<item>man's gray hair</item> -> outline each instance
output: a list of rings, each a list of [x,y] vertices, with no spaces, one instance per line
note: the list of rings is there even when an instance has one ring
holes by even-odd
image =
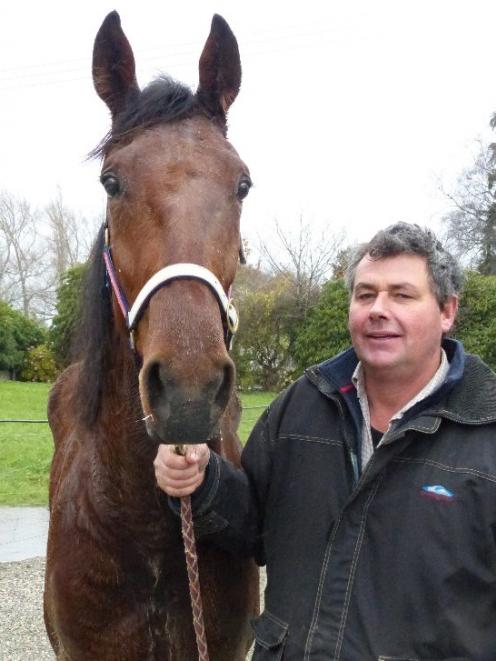
[[[402,254],[409,254],[425,257],[432,290],[440,306],[444,305],[450,296],[458,295],[463,283],[463,273],[453,256],[447,251],[443,247],[432,231],[419,225],[399,222],[377,233],[369,242],[361,244],[352,252],[346,274],[346,283],[350,291],[353,290],[356,268],[365,255],[369,255],[371,259],[378,260]]]

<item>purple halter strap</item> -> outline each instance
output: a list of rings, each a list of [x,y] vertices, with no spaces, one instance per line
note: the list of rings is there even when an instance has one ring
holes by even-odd
[[[130,337],[131,348],[135,351],[134,333],[140,318],[150,299],[156,291],[168,282],[177,279],[196,279],[206,284],[215,294],[221,310],[226,344],[230,351],[233,337],[238,327],[238,315],[231,298],[231,286],[227,295],[221,284],[214,274],[206,268],[196,264],[181,263],[170,265],[158,271],[148,280],[138,294],[134,303],[130,308],[126,297],[120,285],[111,254],[108,226],[105,226],[105,235],[103,253],[103,257],[107,273],[112,289],[125,320]]]

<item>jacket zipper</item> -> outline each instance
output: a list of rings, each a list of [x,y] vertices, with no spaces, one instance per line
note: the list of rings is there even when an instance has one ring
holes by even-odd
[[[353,489],[355,489],[358,484],[360,478],[358,460],[357,453],[353,451],[347,431],[346,426],[346,421],[342,403],[338,397],[330,396],[328,398],[336,403],[343,423],[343,434],[346,446],[348,456],[351,466],[353,474]]]

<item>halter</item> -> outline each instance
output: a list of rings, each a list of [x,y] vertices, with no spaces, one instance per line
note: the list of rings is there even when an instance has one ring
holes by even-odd
[[[107,276],[126,323],[129,334],[131,349],[136,352],[134,334],[139,321],[152,296],[159,289],[171,281],[181,279],[193,279],[205,283],[215,294],[221,311],[224,330],[224,336],[226,345],[229,351],[232,345],[232,339],[238,328],[239,322],[238,315],[231,298],[231,286],[227,294],[217,277],[208,268],[192,263],[178,263],[167,266],[161,269],[148,279],[140,291],[131,307],[119,283],[116,270],[112,260],[109,237],[109,229],[106,223],[104,229],[104,240],[103,257],[105,264]]]

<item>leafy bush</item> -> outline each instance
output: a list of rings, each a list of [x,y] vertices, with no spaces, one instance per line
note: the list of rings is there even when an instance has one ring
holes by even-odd
[[[466,274],[465,286],[462,293],[458,318],[456,323],[454,336],[463,343],[466,351],[478,354],[492,369],[496,371],[496,276],[487,276],[472,272]]]
[[[275,278],[262,289],[248,292],[244,295],[241,306],[239,331],[234,341],[233,356],[237,368],[238,381],[243,388],[259,387],[265,390],[278,390],[283,386],[290,367],[289,347],[288,298],[285,280]]]
[[[323,287],[317,303],[310,311],[306,322],[298,334],[296,339],[293,356],[299,372],[309,366],[320,362],[342,351],[349,346],[351,342],[348,330],[348,292],[342,279],[335,279],[327,282]]]
[[[22,381],[43,382],[49,383],[54,381],[57,375],[58,371],[54,355],[50,348],[45,344],[41,344],[28,350],[20,376]]]
[[[0,370],[12,370],[22,359],[22,354],[18,350],[13,331],[13,320],[10,314],[10,308],[4,303],[0,303]]]
[[[0,300],[0,370],[8,370],[14,374],[21,371],[23,367],[26,355],[29,349],[43,342],[46,336],[46,330],[37,322],[27,317],[4,302]]]
[[[50,345],[52,349],[58,366],[65,367],[71,362],[71,349],[74,335],[80,316],[80,307],[81,293],[87,265],[76,265],[66,271],[62,277],[57,293],[56,313],[49,332]]]

